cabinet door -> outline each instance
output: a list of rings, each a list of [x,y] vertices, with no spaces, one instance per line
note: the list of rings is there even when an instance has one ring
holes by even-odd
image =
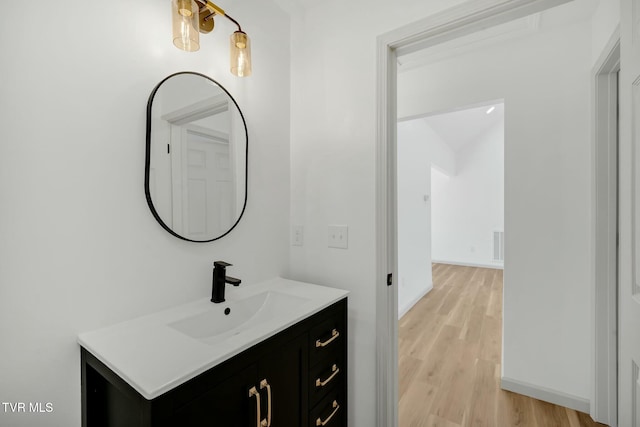
[[[173,413],[167,425],[190,427],[209,427],[213,426],[226,427],[251,427],[256,426],[256,397],[249,397],[249,389],[254,386],[257,375],[257,365],[253,365],[238,372],[226,380],[220,383],[200,396],[177,410]]]
[[[259,365],[259,382],[264,384],[265,379],[270,388],[271,400],[271,427],[280,427],[302,426],[306,424],[306,417],[302,408],[307,408],[307,398],[306,394],[307,380],[306,375],[301,375],[308,370],[306,352],[306,334],[271,352],[261,359]],[[265,386],[261,386],[260,392],[263,403],[262,419],[267,419],[269,414],[269,389]]]

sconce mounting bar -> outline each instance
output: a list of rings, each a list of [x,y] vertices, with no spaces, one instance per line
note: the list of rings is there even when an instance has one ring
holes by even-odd
[[[207,11],[210,13],[204,19],[205,21],[212,20],[216,14],[224,17],[228,19],[234,23],[238,28],[238,30],[242,32],[240,24],[233,18],[227,14],[225,12],[223,9],[214,3],[208,0],[195,0],[200,6],[200,13]]]

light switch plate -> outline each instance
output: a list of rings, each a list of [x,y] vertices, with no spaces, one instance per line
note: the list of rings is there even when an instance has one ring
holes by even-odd
[[[290,243],[294,246],[303,246],[304,240],[304,230],[303,226],[298,225],[292,227],[292,243]]]
[[[348,247],[348,226],[344,225],[330,225],[328,228],[328,247],[334,248],[347,249]]]

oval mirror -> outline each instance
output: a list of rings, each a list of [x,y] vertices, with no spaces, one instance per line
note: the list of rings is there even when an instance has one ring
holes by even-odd
[[[180,72],[167,77],[154,88],[148,100],[145,177],[145,191],[148,204],[155,218],[168,232],[181,239],[197,242],[208,242],[221,238],[232,230],[239,221],[246,207],[248,139],[245,120],[236,102],[226,89],[207,76],[192,72]]]

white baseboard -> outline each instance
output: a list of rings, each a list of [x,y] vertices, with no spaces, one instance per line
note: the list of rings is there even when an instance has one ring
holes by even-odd
[[[417,302],[430,292],[433,288],[432,282],[426,289],[416,295],[416,296],[401,307],[398,308],[398,319],[401,319]]]
[[[589,414],[590,410],[590,404],[589,400],[558,391],[516,380],[503,377],[501,379],[501,389],[513,392],[534,398]]]
[[[443,264],[457,265],[462,266],[473,267],[477,267],[504,270],[504,264],[487,264],[467,262],[450,261],[438,260],[432,260],[432,263]]]

